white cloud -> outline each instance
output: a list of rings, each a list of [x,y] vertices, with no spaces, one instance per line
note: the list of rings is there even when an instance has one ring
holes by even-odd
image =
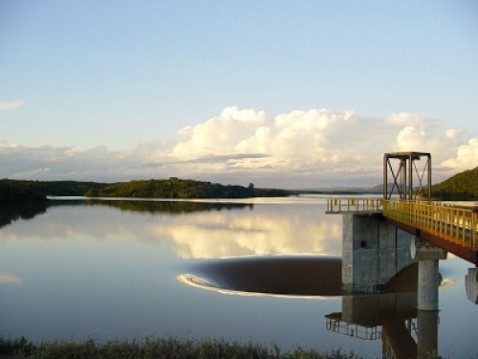
[[[462,171],[474,168],[478,166],[478,138],[472,138],[466,144],[460,145],[457,149],[455,158],[451,158],[443,162],[443,166],[448,166],[452,168],[457,171]]]
[[[437,131],[437,121],[425,115],[401,113],[382,119],[364,119],[350,111],[334,111],[323,109],[299,110],[281,114],[271,118],[261,111],[228,107],[218,115],[207,120],[181,129],[169,143],[154,142],[141,144],[132,151],[113,151],[105,147],[96,147],[85,151],[69,147],[38,147],[13,146],[0,142],[0,177],[47,179],[68,179],[114,181],[138,178],[161,178],[173,176],[247,185],[251,182],[261,186],[300,187],[310,187],[350,185],[375,185],[381,182],[383,152],[410,151],[430,152],[439,176],[448,176],[459,170],[477,167],[477,139],[467,139],[459,129],[447,129],[442,132]]]
[[[18,101],[4,102],[0,102],[0,111],[2,111],[13,110],[21,107],[25,105],[25,101],[21,100],[16,100]]]
[[[192,155],[197,156],[201,156],[214,154],[235,153],[235,147],[240,141],[253,135],[257,127],[264,123],[265,119],[265,113],[252,110],[240,110],[236,107],[228,107],[217,117],[212,118],[195,126],[189,126],[181,130],[176,138],[176,144],[172,150],[172,155],[182,158],[188,158]]]

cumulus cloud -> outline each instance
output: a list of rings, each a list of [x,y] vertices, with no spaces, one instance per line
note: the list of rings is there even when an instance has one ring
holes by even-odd
[[[443,162],[443,165],[456,169],[460,171],[471,169],[478,166],[478,138],[472,138],[466,144],[460,145],[457,149],[455,158],[451,158]]]
[[[0,102],[0,111],[2,111],[13,110],[21,107],[25,105],[25,101],[21,100],[16,100],[18,101],[4,102]]]
[[[351,185],[375,185],[381,182],[383,152],[416,151],[432,153],[433,163],[442,177],[477,165],[477,140],[468,138],[458,129],[450,128],[438,133],[438,121],[426,115],[402,113],[393,114],[387,118],[365,119],[351,111],[335,111],[324,109],[296,110],[269,118],[264,112],[251,109],[242,109],[232,106],[225,109],[217,116],[183,128],[167,143],[152,142],[138,145],[136,149],[125,151],[113,151],[101,146],[84,151],[68,147],[59,148],[49,147],[33,148],[0,144],[0,177],[47,179],[74,179],[114,181],[127,179],[175,176],[232,183],[247,184],[251,182],[261,186],[308,187]]]

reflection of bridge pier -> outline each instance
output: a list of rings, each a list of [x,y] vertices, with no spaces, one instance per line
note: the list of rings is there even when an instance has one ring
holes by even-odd
[[[328,330],[365,340],[382,340],[382,357],[387,358],[427,358],[433,353],[437,353],[438,337],[438,311],[424,311],[416,309],[417,301],[416,293],[383,293],[385,294],[344,296],[342,300],[342,312],[332,313],[326,316],[327,320],[326,326]]]
[[[364,340],[382,340],[382,357],[387,358],[427,358],[438,350],[438,325],[439,319],[437,310],[417,310],[417,292],[406,292],[404,293],[388,293],[364,295],[351,295],[342,297],[342,312],[332,313],[326,316],[327,320],[326,325],[327,330]],[[408,280],[407,277],[400,280]]]
[[[478,304],[478,268],[469,268],[468,271],[467,275],[465,277],[466,292],[468,300],[475,304]]]

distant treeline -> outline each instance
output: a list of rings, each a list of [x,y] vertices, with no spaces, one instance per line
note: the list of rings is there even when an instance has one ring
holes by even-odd
[[[338,191],[329,192],[323,191],[293,191],[277,189],[257,188],[251,183],[247,187],[235,185],[224,185],[216,183],[183,179],[174,177],[167,179],[136,180],[128,182],[120,182],[111,184],[94,182],[64,181],[37,181],[0,179],[0,202],[12,202],[16,203],[40,201],[45,200],[47,196],[73,196],[106,197],[186,199],[203,198],[235,198],[258,197],[282,197],[306,193],[338,193]],[[432,186],[432,198],[439,200],[478,200],[478,166],[474,169],[465,171],[457,174],[443,182]],[[342,191],[341,194],[354,194],[360,192],[352,191]]]
[[[235,198],[258,197],[282,197],[290,195],[294,192],[277,189],[255,188],[252,183],[247,187],[232,185],[223,185],[216,183],[180,179],[175,177],[166,179],[139,180],[109,184],[104,183],[69,181],[33,181],[4,179],[0,180],[0,202],[11,202],[20,203],[46,200],[47,196],[77,196],[100,197],[153,198],[166,198],[170,199],[181,198]]]
[[[102,187],[108,185],[104,183],[69,181],[36,181],[22,180],[0,179],[0,202],[29,202],[46,200],[46,196],[83,196],[88,189]]]
[[[193,198],[235,198],[258,197],[282,197],[291,195],[290,191],[275,189],[271,189],[255,188],[252,183],[247,187],[235,185],[224,185],[216,183],[182,179],[173,177],[168,179],[135,180],[135,181],[115,183],[104,187],[89,189],[85,195],[89,197],[115,197],[138,198],[178,198],[182,199]]]

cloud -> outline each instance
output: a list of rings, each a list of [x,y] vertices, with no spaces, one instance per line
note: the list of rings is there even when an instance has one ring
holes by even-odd
[[[26,101],[20,100],[16,101],[6,102],[0,102],[0,111],[2,111],[13,110],[24,106]]]
[[[382,157],[384,152],[407,151],[431,152],[437,176],[445,177],[464,169],[470,169],[476,166],[477,139],[469,138],[459,129],[447,128],[441,132],[437,131],[439,121],[427,115],[403,113],[392,114],[387,118],[366,119],[351,111],[334,111],[326,109],[297,110],[271,117],[260,111],[232,106],[225,109],[217,116],[183,128],[167,143],[152,142],[140,144],[133,150],[115,151],[101,146],[81,151],[71,147],[55,147],[47,146],[36,148],[0,143],[0,177],[46,179],[67,179],[113,181],[141,178],[161,178],[173,176],[247,185],[252,181],[256,186],[301,187],[313,187],[351,185],[374,186],[382,181]],[[443,178],[434,178],[434,182]]]
[[[472,138],[466,144],[460,145],[457,149],[455,158],[451,158],[443,162],[443,165],[462,171],[474,168],[478,165],[478,138]]]

